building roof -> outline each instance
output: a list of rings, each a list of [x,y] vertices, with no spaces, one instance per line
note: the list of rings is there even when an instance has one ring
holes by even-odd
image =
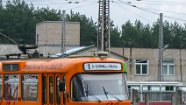
[[[74,55],[78,54],[79,53],[87,50],[93,48],[95,48],[95,45],[91,45],[89,46],[77,47],[66,51],[66,54],[65,52],[66,55],[63,55],[65,56]],[[122,58],[127,60],[128,58],[121,55],[111,50],[110,53],[111,54],[117,55],[118,56]],[[57,54],[50,56],[52,57],[56,57],[63,56],[62,54],[61,53],[57,53]]]
[[[44,21],[40,23],[35,24],[37,25],[41,25],[47,23],[61,23],[63,21]],[[80,22],[72,22],[68,21],[65,23],[72,24],[80,24]]]
[[[0,44],[0,55],[3,56],[1,55],[12,54],[21,53],[21,51],[19,50],[17,45],[13,44]]]

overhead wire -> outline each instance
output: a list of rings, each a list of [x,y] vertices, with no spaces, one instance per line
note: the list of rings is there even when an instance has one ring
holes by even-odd
[[[88,1],[88,2],[92,2],[87,4],[81,5],[82,3],[80,2],[82,2],[86,3],[84,2],[88,3],[87,2],[86,0],[79,1],[81,0],[76,0],[74,1],[70,0],[66,0],[62,2],[61,1],[57,2],[49,1],[51,2],[42,2],[38,5],[44,5],[51,4],[55,4],[64,3],[64,6],[61,7],[63,8],[65,9],[66,10],[70,10],[84,7],[89,6],[94,4],[92,3],[97,3],[99,2],[92,1]],[[71,5],[77,5],[79,6],[69,7],[66,6],[70,6]],[[59,7],[58,5],[58,9],[61,9]],[[63,7],[68,7],[67,8],[65,8]]]
[[[135,5],[130,5],[133,7],[143,11],[149,12],[156,15],[158,15],[160,14],[149,10],[143,9]]]
[[[143,11],[149,12],[153,14],[159,15],[160,14],[149,10],[140,8],[140,7],[135,6],[131,5],[134,7]],[[185,21],[186,23],[186,20],[184,19],[174,17],[165,15],[162,16],[164,17],[177,20]]]
[[[160,14],[153,11],[147,10],[149,9],[144,9],[132,4],[127,4],[130,5],[132,7],[136,8],[140,10],[144,11],[157,15],[158,15]],[[185,19],[178,18],[170,16],[165,15],[163,16],[167,18],[174,19],[184,21],[186,21]],[[120,0],[120,1],[121,1],[122,0]],[[126,4],[126,3],[125,2],[125,4]]]
[[[70,8],[65,9],[67,10],[72,10],[78,8],[80,8],[92,5],[94,4],[90,3],[89,4],[81,5],[76,7]]]
[[[128,10],[126,12],[130,11],[129,12],[129,13],[133,13],[133,15],[137,15],[136,16],[143,19],[144,20],[151,22],[154,22],[150,20],[146,18],[145,18],[142,16],[138,15],[132,11],[118,4],[114,3],[115,4],[123,9]]]
[[[184,13],[172,11],[163,10],[163,12],[173,13],[173,14],[186,15],[186,13]],[[157,11],[160,11],[157,9],[152,8],[154,9],[151,8],[147,8],[141,7],[139,8],[145,9]]]
[[[141,2],[146,3],[144,2],[155,3],[163,3],[176,5],[180,3],[182,3],[180,4],[186,3],[186,2],[182,2],[176,1],[172,2],[174,1],[164,1],[160,0],[162,1],[154,0],[136,0],[137,2]]]
[[[148,10],[150,9],[145,9],[132,4],[127,2],[124,2],[120,0],[119,1],[125,4],[138,9],[144,11],[157,15],[158,15],[160,14],[153,11]],[[176,18],[171,16],[164,15],[164,17],[178,20],[186,21],[185,19]],[[172,56],[176,54],[177,53],[174,52],[164,55],[164,57]],[[186,15],[186,14],[182,13],[176,13],[179,14]],[[129,62],[129,64],[134,63],[136,62]],[[154,59],[158,59],[156,58],[151,58]],[[175,13],[177,12],[173,12],[171,13]],[[141,60],[139,61],[143,61],[145,60]],[[170,10],[169,12],[171,12]],[[121,6],[120,5],[120,7],[121,7]],[[122,6],[122,8],[123,8],[123,7]],[[126,9],[126,8],[125,7],[125,9]]]
[[[49,0],[47,1],[41,1],[43,0],[36,2],[40,5],[55,4],[63,3],[64,5],[57,8],[60,9],[58,8],[63,8],[67,10],[71,10],[84,7],[88,6],[93,5],[93,3],[98,3],[98,0],[90,0],[92,1],[88,0],[90,1],[84,0],[72,0],[56,1],[58,2]],[[159,13],[153,11],[155,10],[151,9],[150,9],[137,6],[132,4],[132,2],[127,2],[120,0],[116,1],[112,0],[111,2],[114,4],[118,5],[119,7],[124,9],[128,11],[130,11],[130,13],[132,13],[138,17],[139,17],[145,20],[152,22],[152,21],[148,19],[143,17],[143,16],[138,15],[132,11],[122,6],[118,3],[117,2],[123,3],[124,4],[135,8],[139,10],[144,11],[157,15],[159,15]],[[182,21],[186,21],[185,19],[183,19],[175,17],[164,15],[164,17],[171,19],[179,20]],[[153,0],[155,1],[140,0],[136,0],[136,1],[141,2],[156,2],[167,3],[167,2],[157,1]],[[73,2],[76,3],[74,2],[78,2],[77,4],[79,5],[77,6],[67,8],[65,8],[71,4],[73,4]],[[168,12],[177,14],[186,15],[185,13],[180,13],[169,11],[165,11]],[[87,2],[91,2],[92,3],[82,5],[80,5],[78,4],[82,2],[87,3]],[[176,2],[168,2],[170,3],[178,3]],[[70,3],[68,2],[73,1]],[[26,0],[29,1],[31,0]]]
[[[156,15],[160,15],[158,13],[148,10],[143,9],[137,6],[132,4],[133,3],[127,3],[120,0],[117,1],[121,1],[119,2],[123,3],[127,5],[138,9],[144,11],[149,12]]]
[[[68,3],[68,5],[73,4],[78,4],[82,2],[97,2],[94,0],[95,1],[91,1],[89,0],[90,1],[84,0],[65,0],[61,1],[57,0],[59,1],[54,0],[50,1],[51,0],[44,1],[40,0],[42,1],[34,0],[35,1],[31,0],[24,0],[27,2],[33,3],[39,5],[53,5],[63,3],[64,4],[65,2],[66,6]],[[5,0],[3,2],[11,1],[10,2],[12,1],[9,0]]]
[[[177,20],[185,21],[186,23],[186,20],[184,19],[182,19],[170,16],[164,15],[164,17]]]

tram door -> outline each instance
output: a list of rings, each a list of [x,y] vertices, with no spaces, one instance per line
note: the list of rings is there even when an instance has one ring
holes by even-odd
[[[59,82],[62,81],[63,77],[63,75],[57,74],[43,74],[42,77],[42,104],[45,105],[63,105],[63,92],[62,94],[59,90]]]

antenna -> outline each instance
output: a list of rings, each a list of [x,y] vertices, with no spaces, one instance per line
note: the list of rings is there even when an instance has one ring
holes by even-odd
[[[99,0],[99,7],[98,22],[98,30],[97,41],[97,45],[98,51],[105,51],[109,52],[110,44],[110,24],[109,26],[110,21],[109,23],[110,17],[110,1],[108,0]]]

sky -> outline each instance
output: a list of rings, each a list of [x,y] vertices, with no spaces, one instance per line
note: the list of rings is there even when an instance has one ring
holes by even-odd
[[[123,24],[129,20],[134,24],[135,20],[139,20],[144,24],[148,24],[152,25],[155,21],[156,22],[159,17],[159,13],[163,13],[163,20],[166,20],[170,22],[174,22],[175,21],[183,25],[186,21],[186,7],[185,9],[186,4],[186,0],[110,0],[110,17],[112,21],[113,19],[114,24],[119,27]],[[88,17],[93,19],[95,23],[96,21],[97,23],[98,13],[98,9],[99,3],[98,5],[98,0],[25,0],[28,4],[30,3],[34,4],[35,7],[48,7],[52,9],[61,10],[66,10],[66,13],[69,13],[70,11],[71,10],[75,12],[79,12],[80,14],[84,14]],[[3,0],[3,4],[4,3],[8,0]]]

